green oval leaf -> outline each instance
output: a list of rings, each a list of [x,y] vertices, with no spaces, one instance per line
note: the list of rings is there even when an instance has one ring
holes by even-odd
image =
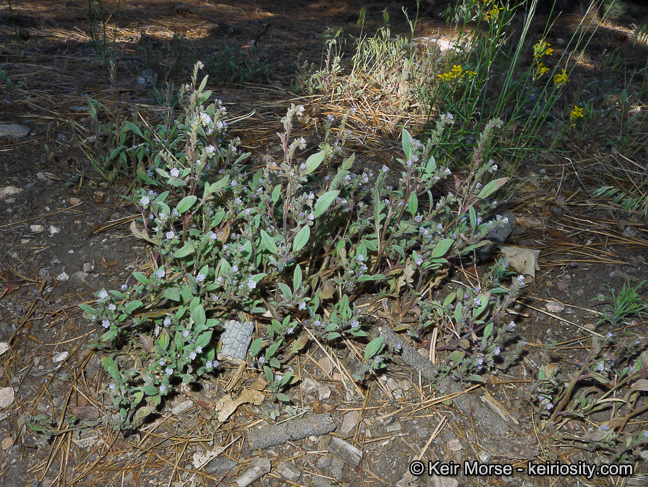
[[[262,244],[266,249],[275,255],[278,255],[278,250],[272,238],[262,229],[261,228],[260,232]]]
[[[371,341],[366,347],[364,356],[365,360],[369,360],[373,357],[379,353],[383,346],[383,337],[378,337]]]
[[[306,224],[297,234],[293,242],[293,252],[297,252],[303,248],[308,242],[310,235],[310,227]]]
[[[325,151],[321,151],[314,154],[309,157],[306,162],[306,169],[305,174],[307,175],[311,173],[317,169],[323,161],[325,157]]]
[[[178,203],[177,208],[176,208],[179,214],[181,214],[185,212],[191,208],[195,203],[197,201],[197,197],[195,195],[191,195],[184,198]]]
[[[432,252],[430,256],[431,259],[443,257],[447,253],[454,243],[454,239],[444,239],[439,241]]]
[[[325,193],[320,196],[314,206],[314,215],[316,218],[318,217],[328,210],[329,207],[339,194],[340,190],[333,190]]]
[[[483,199],[488,197],[503,186],[509,179],[507,176],[506,178],[502,178],[494,180],[485,185],[477,197]]]

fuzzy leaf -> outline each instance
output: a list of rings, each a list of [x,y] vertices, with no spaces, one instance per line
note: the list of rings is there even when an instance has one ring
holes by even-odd
[[[310,228],[307,224],[297,233],[293,242],[293,253],[297,252],[303,248],[308,242],[310,235]]]
[[[176,210],[177,208],[178,213],[181,214],[185,212],[191,208],[195,203],[197,201],[197,197],[194,195],[189,195],[191,196],[187,196],[181,200],[178,204]]]
[[[477,197],[481,199],[488,198],[492,194],[503,186],[509,179],[507,176],[506,178],[502,178],[494,180],[490,182],[483,187],[481,191]]]
[[[339,190],[333,190],[325,193],[320,196],[314,206],[314,215],[316,218],[326,212],[332,203],[337,197],[339,193]]]

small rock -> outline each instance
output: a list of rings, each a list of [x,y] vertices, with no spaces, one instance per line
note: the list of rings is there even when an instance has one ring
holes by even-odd
[[[549,312],[554,313],[558,313],[562,312],[565,308],[566,307],[562,304],[558,302],[552,300],[545,302],[545,307]]]
[[[337,456],[333,456],[331,464],[330,476],[336,479],[341,479],[343,476],[344,466],[345,464],[343,460]]]
[[[458,482],[455,478],[433,475],[432,478],[434,487],[458,487]]]
[[[488,463],[492,456],[491,454],[486,451],[482,450],[481,449],[478,453],[478,456],[482,464],[483,463]]]
[[[288,480],[292,482],[296,482],[301,477],[301,473],[299,469],[292,463],[288,462],[282,462],[277,466],[276,471],[281,475]]]
[[[392,392],[398,388],[399,388],[399,385],[396,380],[390,377],[388,379],[387,377],[386,384],[387,388]]]
[[[408,380],[404,379],[402,379],[398,381],[399,383],[399,387],[404,391],[409,391],[413,386],[412,382]]]
[[[360,416],[360,412],[356,410],[347,413],[344,417],[340,430],[340,434],[345,436],[351,433],[355,428],[359,420]]]
[[[328,447],[331,452],[337,455],[344,460],[344,462],[352,468],[356,468],[361,462],[363,454],[362,450],[357,448],[345,441],[334,436],[329,443]]]
[[[52,359],[53,363],[58,363],[65,360],[68,356],[70,354],[66,351],[67,352],[60,352],[53,355]]]
[[[172,414],[176,415],[176,416],[181,414],[188,410],[193,406],[193,402],[191,400],[187,400],[177,405],[172,408]]]
[[[57,280],[63,282],[65,282],[69,280],[70,278],[64,271],[57,276]]]
[[[319,363],[326,374],[330,376],[333,372],[334,368],[332,362],[327,358],[329,357],[323,357],[319,362]]]
[[[307,378],[302,381],[301,387],[304,394],[315,394],[318,389],[319,385],[319,383],[313,379]]]
[[[323,456],[318,459],[317,464],[318,469],[322,469],[326,468],[331,465],[332,460],[330,456]]]
[[[92,271],[94,267],[92,263],[84,263],[83,266],[83,272],[84,272],[88,273]]]
[[[455,438],[455,439],[451,440],[447,442],[447,446],[449,450],[455,452],[460,451],[463,449],[463,445],[461,444],[460,440]]]
[[[318,388],[318,397],[320,401],[323,400],[328,399],[331,395],[332,392],[330,387],[324,385],[320,385]]]
[[[60,233],[60,228],[53,225],[50,225],[49,229],[50,237],[56,234]]]
[[[8,187],[4,187],[0,188],[0,199],[4,199],[8,197],[13,195],[18,194],[23,191],[22,189],[12,186],[6,186]]]
[[[0,137],[19,138],[23,138],[27,136],[31,132],[31,128],[27,126],[19,124],[13,123],[0,123]]]
[[[237,463],[227,458],[218,457],[211,462],[205,467],[204,471],[208,474],[216,476],[223,476],[227,474],[231,469],[237,465]]]
[[[402,427],[401,423],[395,423],[395,424],[387,426],[385,429],[388,433],[394,433],[398,432],[402,430]]]
[[[30,225],[30,230],[35,233],[39,233],[44,231],[45,229],[43,225]]]

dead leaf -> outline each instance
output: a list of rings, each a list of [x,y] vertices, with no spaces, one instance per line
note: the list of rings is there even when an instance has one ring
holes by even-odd
[[[565,308],[565,305],[556,301],[552,300],[545,302],[545,308],[551,313],[558,313],[562,312]]]
[[[135,221],[132,221],[129,227],[134,236],[138,238],[143,239],[151,243],[156,244],[156,242],[149,238],[148,234],[147,234],[146,230],[139,230]]]
[[[536,217],[526,216],[516,216],[516,222],[518,226],[529,229],[540,229],[544,228],[544,222],[540,219]]]
[[[76,416],[79,421],[100,419],[101,413],[99,409],[93,406],[72,406],[68,408],[72,415]]]
[[[228,240],[230,233],[230,226],[228,222],[222,229],[220,229],[216,232],[217,240],[222,243],[224,243]]]
[[[236,410],[241,404],[251,403],[258,406],[262,404],[265,398],[264,394],[258,391],[246,389],[234,400],[227,394],[217,401],[215,407],[219,412],[218,417],[218,421],[223,422],[227,420]]]
[[[539,270],[538,259],[540,252],[539,250],[500,245],[498,248],[509,264],[509,267],[523,275],[529,275],[535,278],[535,271]]]
[[[324,281],[321,287],[317,292],[317,294],[322,301],[333,297],[336,290],[335,282],[330,279],[326,279],[328,280]]]

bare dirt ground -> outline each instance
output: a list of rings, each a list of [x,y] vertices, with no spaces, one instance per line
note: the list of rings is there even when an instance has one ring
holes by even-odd
[[[241,0],[165,2],[104,2],[103,9],[118,17],[114,47],[118,52],[114,84],[89,35],[88,5],[81,1],[41,2],[33,0],[13,3],[13,18],[6,3],[0,7],[0,66],[14,86],[0,85],[0,121],[26,125],[32,130],[29,136],[0,139],[0,188],[15,187],[20,191],[0,199],[0,341],[9,347],[0,357],[0,388],[12,390],[12,398],[0,411],[0,482],[6,486],[121,485],[230,485],[260,459],[269,460],[272,470],[252,485],[418,485],[453,486],[645,485],[643,461],[636,462],[633,477],[530,476],[526,462],[597,465],[608,457],[578,442],[610,417],[604,410],[578,426],[556,431],[541,430],[530,401],[539,364],[555,363],[577,369],[588,347],[591,325],[598,320],[596,297],[629,283],[645,296],[647,229],[645,219],[591,197],[604,180],[627,177],[645,180],[648,151],[624,155],[596,140],[579,140],[577,133],[561,155],[534,154],[520,170],[503,210],[514,213],[518,226],[507,244],[541,250],[535,279],[514,308],[519,340],[525,342],[525,358],[504,374],[488,377],[483,388],[453,384],[446,390],[436,390],[404,364],[391,364],[386,375],[363,389],[341,381],[333,362],[318,348],[313,348],[294,365],[302,382],[290,395],[302,416],[329,413],[337,427],[335,432],[256,449],[248,439],[249,431],[287,419],[277,404],[243,405],[222,424],[210,410],[237,370],[227,368],[195,394],[174,396],[138,431],[114,430],[105,393],[106,374],[101,367],[101,354],[94,346],[97,329],[83,318],[77,304],[91,300],[98,289],[118,289],[145,260],[147,248],[127,230],[135,211],[122,201],[131,182],[104,183],[79,149],[78,138],[92,136],[87,109],[88,96],[121,111],[154,112],[151,90],[137,81],[147,68],[157,75],[157,86],[187,83],[193,63],[207,55],[218,41],[235,40],[247,49],[255,42],[272,71],[269,83],[211,85],[233,118],[230,134],[242,138],[244,149],[259,157],[278,150],[279,120],[291,103],[305,104],[309,117],[296,131],[316,146],[316,118],[343,110],[313,97],[297,97],[291,84],[299,57],[319,64],[325,34],[341,27],[354,34],[361,1],[278,2]],[[642,19],[620,17],[598,33],[586,55],[593,69],[574,80],[573,90],[598,82],[622,83],[623,73],[598,69],[616,47],[629,53],[629,63],[645,63],[646,52],[629,41],[628,28]],[[350,127],[359,138],[352,148],[367,164],[390,164],[396,155],[400,135],[398,116],[381,116],[362,106]],[[478,461],[490,465],[521,467],[510,475],[408,476],[408,467],[414,460],[450,462]],[[408,31],[400,13],[403,6],[415,12],[416,3],[374,2],[369,6],[365,30],[379,27],[383,8],[389,8],[395,33]],[[445,34],[447,29],[432,6],[425,5],[419,35]],[[597,329],[601,333],[645,335],[645,322],[637,319],[623,329]],[[195,458],[221,447],[226,449],[213,462],[196,467]],[[561,39],[573,25],[573,18],[556,24],[554,39]],[[646,415],[638,415],[627,429],[645,430]],[[341,349],[335,351],[348,368],[355,364]],[[242,379],[249,385],[259,372],[251,368]],[[432,348],[429,340],[414,345],[425,354]],[[484,271],[478,267],[469,267],[463,277]],[[340,448],[330,438],[345,440]]]

